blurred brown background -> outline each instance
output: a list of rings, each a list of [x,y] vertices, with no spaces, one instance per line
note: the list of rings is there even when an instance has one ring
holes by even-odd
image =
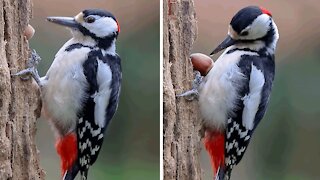
[[[276,56],[276,78],[269,108],[265,117],[259,125],[243,159],[233,172],[233,179],[259,179],[311,180],[320,178],[319,166],[320,158],[320,112],[319,99],[320,85],[319,81],[320,73],[320,40],[320,3],[315,0],[297,0],[267,1],[259,4],[255,1],[227,1],[195,0],[198,23],[198,37],[192,52],[210,53],[225,37],[228,25],[233,15],[242,8],[249,5],[260,5],[270,10],[279,29],[280,36]],[[33,18],[31,23],[37,31],[30,45],[44,58],[40,65],[40,74],[44,75],[57,51],[70,36],[69,32],[65,29],[45,21],[46,16],[73,16],[87,8],[102,8],[111,11],[117,18],[121,27],[121,31],[117,44],[118,52],[122,58],[124,80],[118,114],[109,126],[103,148],[97,162],[91,169],[89,173],[89,179],[125,179],[140,180],[159,179],[159,138],[159,75],[160,69],[159,56],[159,0],[134,0],[130,1],[102,0],[87,1],[83,0],[69,1],[58,0],[54,1],[44,0],[34,0]],[[60,174],[59,161],[55,151],[53,134],[45,120],[38,120],[37,144],[40,150],[41,163],[47,173],[47,179],[59,179]],[[207,154],[203,151],[202,158],[202,166],[205,170],[205,179],[212,179],[212,174]]]
[[[49,23],[44,19],[48,16],[74,16],[84,9],[91,8],[99,8],[107,10],[113,13],[120,24],[121,32],[117,41],[117,51],[122,59],[123,81],[119,107],[118,111],[107,129],[103,147],[98,159],[89,172],[89,179],[96,180],[112,179],[127,180],[142,180],[159,179],[160,174],[159,141],[159,119],[160,107],[159,92],[160,84],[159,80],[160,54],[159,49],[160,47],[159,0],[133,0],[129,1],[105,0],[77,0],[71,1],[57,0],[53,1],[49,0],[33,0],[33,18],[30,23],[36,30],[35,36],[31,39],[30,44],[31,48],[35,48],[43,59],[39,67],[40,75],[44,75],[52,62],[55,54],[58,50],[71,36],[69,31],[65,28]],[[45,120],[40,119],[37,124],[38,128],[37,137],[37,145],[40,151],[40,163],[47,173],[46,179],[51,180],[60,179],[60,163],[55,151],[53,133]]]
[[[196,0],[195,4],[198,22],[198,36],[193,51],[208,54],[224,39],[227,33],[228,24],[235,13],[242,8],[249,5],[254,5],[263,6],[271,12],[279,30],[280,37],[277,48],[276,57],[276,76],[270,103],[266,115],[256,130],[248,149],[243,159],[240,163],[234,170],[232,175],[233,179],[245,180],[251,179],[300,180],[309,180],[320,179],[319,163],[320,161],[320,107],[319,103],[320,99],[320,20],[320,3],[316,0],[306,0],[302,1],[298,0],[266,1],[259,3],[253,0],[235,1],[228,1]],[[210,166],[210,162],[206,152],[202,152],[202,166],[205,170],[205,179],[212,179],[212,174]],[[218,55],[212,58],[216,59]]]

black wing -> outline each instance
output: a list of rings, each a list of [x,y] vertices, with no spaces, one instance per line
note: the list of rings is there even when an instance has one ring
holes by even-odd
[[[86,94],[87,94],[82,111],[78,114],[79,120],[77,126],[78,154],[78,162],[74,166],[72,172],[76,175],[79,169],[82,176],[86,178],[89,166],[95,162],[97,158],[103,142],[104,132],[115,113],[118,105],[120,92],[122,75],[121,74],[121,61],[118,55],[105,55],[99,50],[89,52],[88,58],[83,65],[84,74],[87,80],[88,86]],[[98,91],[105,91],[109,96],[108,101],[105,105],[104,110],[102,114],[103,118],[103,124],[99,123],[98,117],[96,117],[95,113],[97,106],[100,96],[96,95],[102,92]],[[104,67],[107,67],[106,70],[111,71],[112,76],[110,85],[107,87],[100,82],[99,84],[99,73],[101,72],[102,62]],[[100,75],[101,78],[104,74]]]
[[[271,91],[275,70],[274,57],[265,57],[251,56],[243,55],[238,65],[242,70],[245,77],[244,81],[244,85],[239,89],[239,97],[237,103],[237,109],[233,112],[229,112],[230,115],[228,120],[226,133],[225,156],[225,164],[226,168],[225,171],[227,178],[230,178],[230,174],[233,166],[239,163],[243,156],[249,143],[251,137],[254,130],[257,126],[260,121],[263,117],[266,111],[267,106]],[[265,81],[261,90],[261,98],[255,115],[253,121],[253,127],[249,130],[243,122],[243,114],[245,106],[244,102],[244,98],[250,90],[250,76],[252,71],[252,67],[253,67],[263,72],[264,79]]]

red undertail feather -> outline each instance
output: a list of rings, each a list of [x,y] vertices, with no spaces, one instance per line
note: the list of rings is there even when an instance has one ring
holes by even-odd
[[[208,131],[208,129],[205,133],[204,143],[205,147],[209,154],[211,158],[211,161],[214,173],[216,173],[220,166],[224,167],[225,154],[224,156],[225,148],[224,149],[225,144],[225,140],[224,133],[216,131]]]
[[[61,169],[62,177],[65,173],[65,172],[71,168],[77,157],[77,137],[75,133],[71,133],[69,134],[58,139],[57,138],[56,147],[57,153],[59,154],[61,161]]]

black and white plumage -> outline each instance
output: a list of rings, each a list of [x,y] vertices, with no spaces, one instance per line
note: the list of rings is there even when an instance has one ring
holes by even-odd
[[[114,16],[109,12],[97,9],[90,9],[83,11],[73,18],[65,17],[49,17],[48,21],[67,27],[71,30],[73,37],[58,51],[52,64],[45,76],[40,79],[40,83],[43,103],[43,113],[45,117],[50,120],[56,133],[57,139],[56,148],[61,158],[62,174],[64,180],[73,180],[80,170],[82,180],[87,179],[88,169],[95,162],[97,158],[103,142],[104,133],[118,106],[122,75],[121,68],[120,58],[116,52],[115,44],[120,28],[118,23]]]
[[[90,51],[87,61],[83,63],[84,73],[89,83],[89,87],[86,92],[89,96],[85,102],[82,110],[79,114],[79,120],[77,126],[78,154],[79,171],[87,175],[88,168],[96,161],[103,142],[104,132],[116,111],[119,99],[121,75],[120,56],[107,54],[103,56],[101,51]]]
[[[275,69],[274,55],[277,41],[279,37],[277,27],[273,20],[270,12],[262,8],[254,6],[249,6],[239,11],[232,19],[229,27],[228,36],[212,53],[213,54],[225,49],[224,53],[216,60],[213,67],[204,78],[202,83],[199,88],[199,104],[201,113],[208,132],[216,132],[221,133],[224,138],[224,151],[223,155],[215,154],[210,154],[214,162],[219,162],[219,164],[213,164],[216,172],[216,180],[229,180],[233,167],[239,163],[243,156],[256,127],[265,114],[271,92],[272,84],[274,79]],[[206,146],[209,152],[216,147],[215,137],[211,137],[206,142]],[[216,156],[223,156],[221,158]]]

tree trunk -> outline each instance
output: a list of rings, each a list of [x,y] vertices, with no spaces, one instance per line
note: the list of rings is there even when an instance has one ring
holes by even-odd
[[[0,88],[0,179],[5,180],[21,180],[44,179],[44,172],[39,165],[39,160],[38,151],[35,144],[36,120],[40,115],[41,104],[39,89],[33,80],[23,81],[18,77],[11,77],[11,75],[25,68],[28,57],[28,43],[23,34],[24,29],[28,24],[31,14],[31,4],[30,0],[0,0]]]
[[[164,112],[163,117],[164,127],[164,180],[171,180],[175,179],[180,180],[201,180],[201,170],[199,161],[201,136],[201,122],[199,116],[198,109],[196,101],[191,102],[187,101],[183,98],[176,98],[175,96],[191,88],[193,77],[193,70],[189,58],[191,48],[196,37],[197,32],[194,5],[193,0],[164,0],[164,12],[163,39],[164,43],[163,48],[164,63],[163,98]]]

